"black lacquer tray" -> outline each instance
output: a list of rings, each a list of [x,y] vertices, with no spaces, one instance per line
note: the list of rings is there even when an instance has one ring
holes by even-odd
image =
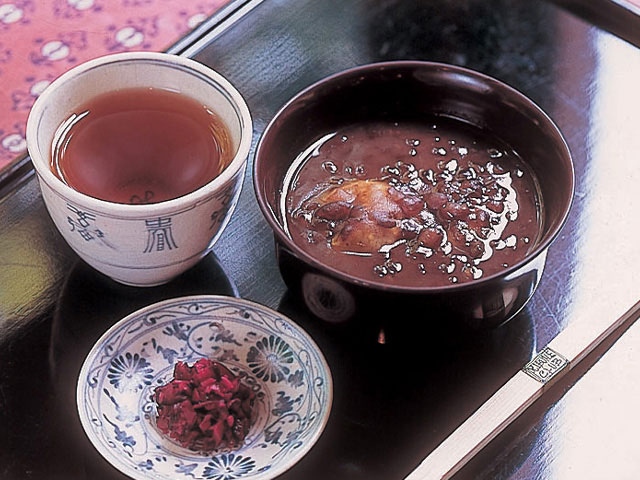
[[[266,0],[235,2],[169,50],[212,66],[235,84],[247,100],[255,122],[254,146],[269,120],[291,96],[322,77],[356,65],[391,59],[416,59],[446,62],[475,69],[508,83],[538,103],[560,127],[572,151],[576,168],[576,192],[569,220],[549,252],[545,273],[530,304],[514,320],[495,330],[446,337],[426,335],[411,342],[381,343],[375,335],[365,335],[348,325],[324,323],[311,317],[286,289],[277,268],[272,235],[257,206],[248,169],[238,209],[212,254],[185,275],[162,287],[139,289],[118,285],[87,267],[70,251],[49,220],[27,159],[2,179],[0,206],[0,479],[116,479],[124,477],[100,457],[83,434],[75,409],[75,384],[83,358],[105,329],[128,313],[162,299],[199,293],[237,295],[279,310],[308,330],[325,353],[335,379],[335,402],[326,431],[308,455],[281,479],[401,479],[567,324],[592,318],[618,318],[640,298],[640,198],[637,193],[640,176],[640,88],[639,17],[616,2],[551,2],[524,0],[481,1]],[[584,370],[557,385],[552,395],[504,432],[459,474],[458,478],[514,479],[572,479],[635,478],[640,475],[639,412],[640,328],[634,327],[583,376]],[[427,321],[416,312],[415,322]]]

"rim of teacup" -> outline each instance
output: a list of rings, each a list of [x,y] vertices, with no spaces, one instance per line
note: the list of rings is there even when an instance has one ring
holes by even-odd
[[[41,93],[32,106],[27,120],[26,133],[27,147],[32,164],[39,178],[43,181],[58,195],[70,201],[76,201],[89,208],[127,218],[178,210],[197,204],[213,196],[219,189],[238,174],[243,175],[252,143],[253,129],[252,117],[246,102],[235,86],[218,72],[203,64],[190,58],[162,52],[151,52],[137,51],[104,55],[82,63],[61,74]],[[75,190],[55,175],[50,168],[49,152],[42,149],[37,137],[42,114],[55,90],[71,78],[88,71],[114,62],[135,60],[146,61],[153,61],[176,65],[193,71],[211,80],[221,88],[238,116],[240,127],[240,136],[237,150],[232,160],[221,173],[205,185],[182,196],[156,203],[140,204],[128,204],[99,199]]]

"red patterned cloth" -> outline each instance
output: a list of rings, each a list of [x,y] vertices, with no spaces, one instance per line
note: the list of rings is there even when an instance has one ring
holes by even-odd
[[[0,0],[0,171],[26,151],[25,134],[26,118],[35,99],[52,80],[78,63],[109,53],[137,50],[163,51],[203,20],[230,1],[227,0],[31,0]]]

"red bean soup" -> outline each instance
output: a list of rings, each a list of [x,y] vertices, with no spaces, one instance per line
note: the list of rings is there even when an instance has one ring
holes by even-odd
[[[441,287],[485,278],[519,262],[534,248],[541,231],[541,209],[538,183],[532,171],[511,147],[484,130],[456,119],[439,116],[424,122],[397,122],[375,121],[348,126],[326,135],[303,151],[286,174],[281,215],[286,219],[285,228],[295,243],[314,257],[333,268],[365,280],[409,287]]]

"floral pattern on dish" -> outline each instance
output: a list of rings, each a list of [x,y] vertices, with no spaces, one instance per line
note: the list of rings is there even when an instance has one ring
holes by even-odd
[[[265,480],[277,476],[295,464],[315,443],[327,423],[332,401],[332,380],[326,361],[311,338],[301,329],[278,313],[249,301],[224,296],[195,296],[165,301],[139,310],[119,322],[106,332],[89,353],[80,374],[77,391],[78,409],[82,425],[95,448],[114,466],[134,479],[197,479],[231,480],[238,479]],[[200,357],[208,357],[223,363],[256,393],[256,419],[242,447],[234,450],[226,449],[205,454],[186,450],[162,435],[155,426],[154,389],[170,380],[175,362],[180,360],[192,363]]]

